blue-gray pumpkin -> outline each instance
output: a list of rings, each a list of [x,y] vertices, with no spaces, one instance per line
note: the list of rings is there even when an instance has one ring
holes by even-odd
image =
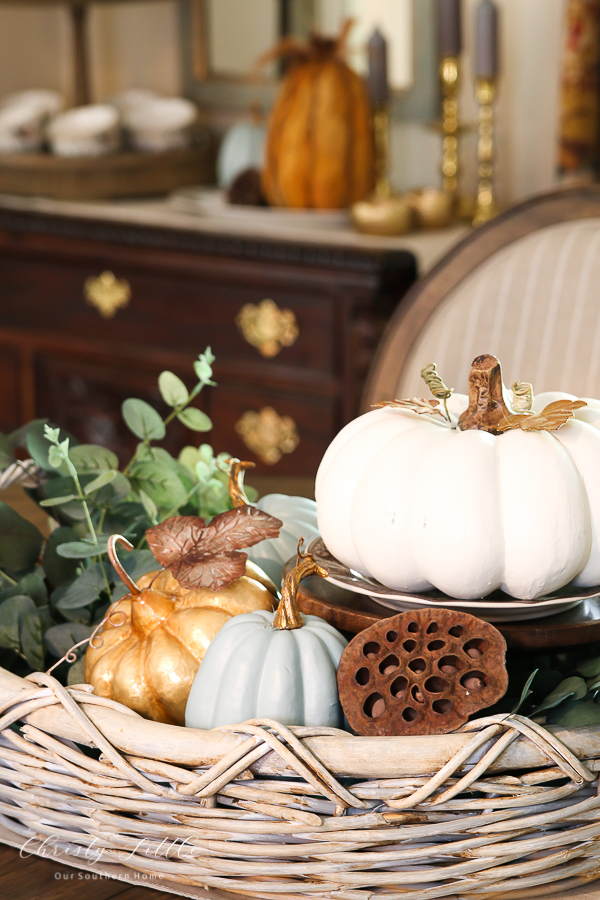
[[[286,725],[301,725],[342,727],[342,711],[339,701],[336,676],[339,659],[347,642],[340,633],[321,618],[314,616],[301,616],[296,605],[296,590],[301,579],[309,574],[327,575],[309,555],[302,555],[299,549],[298,564],[286,577],[279,607],[275,614],[262,610],[234,617],[221,628],[210,644],[194,680],[187,703],[185,720],[187,726],[208,729],[221,725],[238,723],[255,718],[272,718]]]

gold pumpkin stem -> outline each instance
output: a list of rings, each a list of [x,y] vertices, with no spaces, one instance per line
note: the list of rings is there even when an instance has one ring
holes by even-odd
[[[245,493],[244,484],[244,478],[246,469],[255,467],[255,463],[248,461],[241,461],[235,457],[228,460],[228,490],[235,509],[236,508],[251,505]]]
[[[309,575],[316,574],[326,579],[328,573],[325,569],[317,564],[313,556],[307,553],[302,553],[304,539],[300,538],[297,549],[297,561],[295,567],[286,575],[282,589],[282,596],[273,620],[273,627],[282,630],[293,630],[304,626],[304,621],[298,609],[297,602],[297,592],[300,582]]]
[[[126,549],[131,551],[135,548],[126,538],[118,534],[110,535],[107,543],[108,555],[111,563],[119,576],[131,593],[136,594],[140,594],[140,590],[136,584],[123,567],[116,554],[116,544],[118,543]]]

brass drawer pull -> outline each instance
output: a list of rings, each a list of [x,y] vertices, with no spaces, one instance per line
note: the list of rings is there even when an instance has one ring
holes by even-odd
[[[265,407],[258,412],[250,410],[245,412],[236,424],[235,428],[247,447],[268,465],[274,465],[281,459],[282,455],[292,453],[297,447],[299,443],[299,437],[296,425],[292,418],[288,416],[280,416],[272,407]]]
[[[264,357],[271,358],[277,355],[283,347],[288,347],[294,344],[299,334],[299,326],[293,311],[286,309],[280,309],[272,299],[266,299],[257,305],[250,303],[244,305],[240,310],[236,318],[236,324],[247,342],[258,349]]]
[[[83,291],[86,302],[97,309],[103,318],[112,318],[118,310],[127,306],[131,298],[131,289],[127,279],[117,279],[111,271],[105,271],[101,275],[88,277],[85,282]]]

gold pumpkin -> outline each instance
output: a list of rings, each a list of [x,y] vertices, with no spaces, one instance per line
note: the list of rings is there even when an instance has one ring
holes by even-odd
[[[188,694],[200,663],[210,642],[217,632],[232,616],[257,610],[273,610],[275,587],[259,567],[247,561],[246,574],[218,592],[208,588],[184,589],[168,570],[151,572],[138,579],[137,590],[114,604],[109,611],[113,624],[108,620],[100,632],[101,646],[89,645],[85,658],[85,680],[93,686],[97,695],[114,699],[148,718],[171,724],[183,725]]]
[[[308,48],[303,48],[282,83],[269,119],[262,179],[263,190],[269,203],[274,206],[327,209],[344,208],[363,198],[373,190],[375,177],[374,146],[370,102],[362,79],[346,65],[340,55],[345,33],[336,41],[313,37]]]

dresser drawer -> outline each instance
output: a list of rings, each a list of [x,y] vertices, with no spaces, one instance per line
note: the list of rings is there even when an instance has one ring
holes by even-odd
[[[235,270],[235,263],[222,262],[221,277],[213,270],[189,275],[163,269],[148,251],[143,268],[114,259],[62,261],[41,257],[25,259],[0,255],[0,327],[26,329],[124,346],[128,344],[194,354],[210,345],[220,361],[248,361],[261,368],[267,377],[274,362],[285,367],[329,373],[335,371],[337,353],[334,320],[334,302],[325,292],[286,283],[284,278],[254,284]]]
[[[165,417],[169,412],[158,391],[157,380],[161,370],[158,365],[142,365],[138,360],[130,362],[126,359],[96,358],[72,352],[39,352],[34,367],[36,406],[36,414],[47,418],[69,431],[81,442],[104,445],[118,454],[121,464],[127,463],[135,451],[138,441],[125,425],[120,412],[124,400],[130,397],[140,398],[151,404]],[[160,444],[176,456],[184,444],[193,442],[197,437],[176,420],[169,424],[166,439]],[[181,377],[190,374],[180,372]]]
[[[240,458],[256,462],[257,471],[263,474],[314,476],[325,450],[338,429],[338,405],[335,399],[298,394],[220,383],[209,399],[209,413],[213,419],[214,429],[210,438],[216,448],[227,451]]]
[[[20,355],[17,349],[10,346],[0,345],[0,432],[7,433],[15,429],[21,422],[23,416],[27,411],[23,409],[20,373],[21,364]]]

